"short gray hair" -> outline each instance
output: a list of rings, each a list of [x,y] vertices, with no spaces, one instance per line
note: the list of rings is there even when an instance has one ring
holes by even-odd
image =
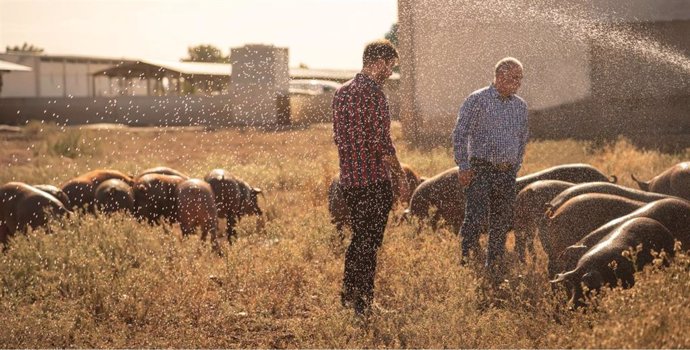
[[[498,62],[495,67],[495,75],[498,75],[500,73],[505,72],[512,68],[517,67],[518,67],[523,70],[523,66],[521,62],[515,58],[511,57],[505,57]]]

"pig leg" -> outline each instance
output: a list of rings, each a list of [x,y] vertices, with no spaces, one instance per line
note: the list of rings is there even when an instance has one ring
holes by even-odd
[[[232,240],[236,234],[234,227],[236,223],[237,218],[231,215],[228,215],[226,225],[226,234],[228,241],[228,242],[232,243]]]
[[[193,224],[184,222],[185,223],[180,223],[180,227],[182,232],[182,235],[186,237],[187,236],[195,233],[195,227]]]
[[[339,222],[339,223],[336,224],[336,229],[337,235],[340,241],[342,241],[345,239],[344,228],[343,229],[344,224]]]
[[[217,237],[218,226],[216,217],[210,217],[204,222],[203,227],[202,240],[205,240],[206,235],[210,233],[210,239],[212,246],[213,251],[220,253],[220,248]]]
[[[8,226],[1,222],[0,223],[0,244],[2,244],[4,249],[6,248],[9,241],[10,233],[9,227]]]

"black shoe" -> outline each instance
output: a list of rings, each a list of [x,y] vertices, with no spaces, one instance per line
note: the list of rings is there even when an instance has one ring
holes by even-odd
[[[345,308],[352,308],[354,304],[355,298],[355,296],[351,293],[341,292],[341,305]]]
[[[370,305],[360,298],[354,302],[354,309],[353,307],[356,316],[361,317],[366,317],[370,315],[371,309]]]

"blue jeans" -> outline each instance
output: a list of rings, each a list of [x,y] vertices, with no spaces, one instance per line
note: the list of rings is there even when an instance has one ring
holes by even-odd
[[[514,202],[516,197],[515,188],[515,173],[511,170],[506,171],[497,169],[489,165],[473,165],[472,169],[476,172],[471,182],[465,189],[466,202],[465,207],[465,217],[460,232],[463,238],[462,243],[462,257],[467,257],[471,250],[479,250],[479,235],[484,223],[488,222],[489,241],[486,262],[487,268],[494,268],[497,263],[504,253],[507,232],[512,227]]]

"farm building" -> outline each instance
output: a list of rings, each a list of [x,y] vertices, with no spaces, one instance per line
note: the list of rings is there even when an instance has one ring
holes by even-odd
[[[31,68],[26,66],[21,65],[10,62],[0,60],[0,93],[2,92],[3,80],[3,75],[4,73],[15,72],[26,72],[31,71]]]
[[[234,50],[238,58],[244,51],[276,53],[276,57],[284,57],[276,62],[276,67],[282,67],[286,70],[284,78],[274,80],[267,77],[282,74],[282,68],[264,72],[253,72],[248,80],[246,74],[238,74],[239,67],[254,67],[250,62],[235,62],[236,83],[243,84],[244,88],[234,87],[238,94],[232,93],[233,64],[186,62],[146,59],[43,55],[6,53],[0,54],[0,58],[30,67],[29,71],[14,73],[6,79],[5,89],[0,92],[0,124],[21,124],[30,119],[40,119],[72,124],[85,123],[118,122],[132,125],[143,124],[183,125],[204,123],[237,124],[269,124],[279,122],[272,116],[239,116],[243,110],[263,115],[272,109],[272,115],[282,110],[281,124],[286,122],[285,97],[288,93],[288,79],[309,79],[335,81],[341,83],[351,79],[359,71],[353,70],[287,68],[287,50],[265,45],[248,45]],[[240,104],[253,99],[246,93],[259,94],[261,89],[254,89],[253,80],[263,81],[266,89],[274,89],[274,102],[254,104],[254,108],[243,108]],[[289,103],[295,111],[306,111],[305,104],[317,103],[329,107],[328,96],[300,96]],[[397,117],[397,90],[399,75],[395,74],[386,84],[386,92],[390,95],[392,109]],[[296,114],[292,120],[305,119]],[[258,56],[248,59],[265,59]],[[322,116],[318,120],[330,119]]]

